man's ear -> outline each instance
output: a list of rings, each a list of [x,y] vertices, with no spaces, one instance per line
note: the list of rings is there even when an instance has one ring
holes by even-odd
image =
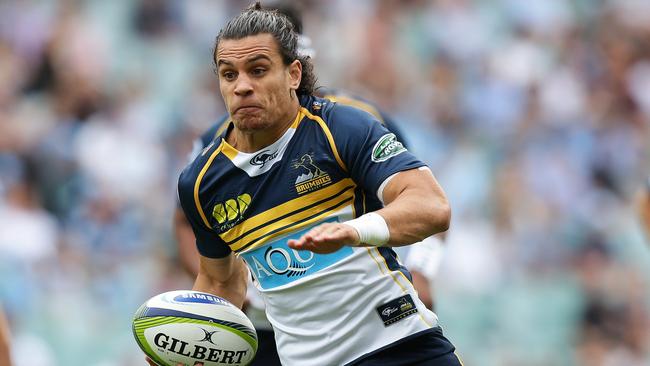
[[[290,89],[295,90],[297,90],[300,84],[302,75],[302,65],[300,61],[298,60],[294,60],[288,67],[289,74],[290,80]]]

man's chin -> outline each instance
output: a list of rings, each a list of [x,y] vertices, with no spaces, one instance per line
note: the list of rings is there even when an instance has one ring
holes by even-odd
[[[269,125],[264,119],[259,116],[252,116],[239,116],[233,117],[233,121],[236,127],[240,130],[246,132],[251,132],[265,129]]]

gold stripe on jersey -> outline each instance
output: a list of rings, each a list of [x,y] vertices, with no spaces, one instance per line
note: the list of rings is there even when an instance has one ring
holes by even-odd
[[[224,139],[222,151],[224,155],[230,159],[231,161],[235,159],[235,158],[239,152],[227,142]]]
[[[379,112],[375,107],[368,103],[352,98],[345,96],[329,95],[322,97],[331,101],[358,108],[365,111],[369,113],[379,120],[382,124],[386,124],[383,118]]]
[[[223,147],[224,143],[222,142],[215,150],[211,155],[201,170],[195,182],[194,189],[194,199],[197,210],[205,225],[210,229],[212,229],[203,210],[199,198],[199,190],[201,182],[205,174],[215,158],[219,153]]]
[[[385,260],[377,248],[373,247],[374,248],[368,248],[368,252],[375,261],[379,267],[382,274],[388,274],[393,280],[402,290],[405,294],[407,292],[406,288],[400,283],[394,275],[392,270],[388,266]],[[377,258],[380,258],[384,265],[386,270],[382,266]],[[401,272],[402,271],[396,271]],[[376,258],[375,256],[376,253]]]
[[[312,115],[308,110],[301,106],[302,113],[308,118],[318,123],[325,134],[328,140],[335,157],[335,158],[342,169],[347,172],[347,168],[343,162],[339,154],[335,144],[334,139],[330,131],[325,122],[321,117]]]
[[[289,219],[297,221],[296,215],[313,207],[318,208],[326,207],[333,200],[341,196],[352,196],[356,185],[350,178],[346,178],[336,183],[321,189],[296,198],[269,209],[246,220],[220,235],[223,240],[230,246],[232,250],[240,250],[246,243],[245,239],[250,238],[251,234],[263,229],[268,232],[265,228],[271,225],[275,228],[278,228],[277,222],[281,220]]]
[[[294,121],[290,127],[290,128],[297,129],[299,125],[305,116],[303,110],[304,108],[301,107]]]
[[[273,221],[299,211],[310,204],[326,200],[336,195],[342,191],[350,189],[349,187],[354,187],[355,183],[349,178],[345,178],[338,182],[321,189],[296,198],[283,203],[249,218],[225,232],[221,234],[222,239],[228,243],[239,240],[240,236],[247,235]]]
[[[340,210],[352,204],[353,196],[346,195],[341,198],[328,203],[327,207],[311,210],[313,212],[304,212],[299,215],[299,218],[293,217],[278,223],[274,229],[268,228],[263,228],[263,234],[252,240],[246,242],[244,246],[235,252],[238,253],[243,251],[253,250],[262,246],[268,241],[289,232],[298,230],[306,226],[324,219],[332,213]]]

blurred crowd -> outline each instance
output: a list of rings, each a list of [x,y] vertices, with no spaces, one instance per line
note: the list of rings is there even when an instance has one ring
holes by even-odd
[[[503,366],[604,365],[650,365],[650,245],[642,230],[634,203],[650,170],[650,2],[643,0],[456,0],[298,1],[303,9],[305,35],[311,38],[320,85],[342,88],[374,101],[395,117],[407,134],[409,147],[429,164],[449,196],[454,213],[440,275],[434,285],[441,323],[467,365]],[[7,313],[11,329],[15,366],[87,365],[96,366],[143,365],[143,359],[131,335],[130,318],[141,303],[158,292],[192,287],[177,263],[171,225],[176,199],[176,181],[194,139],[224,112],[211,59],[214,38],[225,21],[248,5],[247,1],[192,0],[0,1],[0,305]]]

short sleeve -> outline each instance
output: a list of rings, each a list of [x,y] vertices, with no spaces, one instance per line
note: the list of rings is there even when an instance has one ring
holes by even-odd
[[[194,184],[196,175],[191,173],[195,164],[192,164],[183,171],[180,176],[178,185],[179,201],[185,215],[193,230],[196,240],[197,249],[202,256],[213,258],[221,258],[226,257],[231,253],[231,249],[227,245],[218,235],[215,231],[208,227],[201,216],[194,198]]]
[[[395,134],[391,132],[370,114],[362,110],[353,107],[337,104],[330,110],[327,122],[334,139],[336,147],[353,180],[370,192],[376,193],[382,182],[390,176],[396,173],[425,166],[426,165],[408,151],[398,139]]]

